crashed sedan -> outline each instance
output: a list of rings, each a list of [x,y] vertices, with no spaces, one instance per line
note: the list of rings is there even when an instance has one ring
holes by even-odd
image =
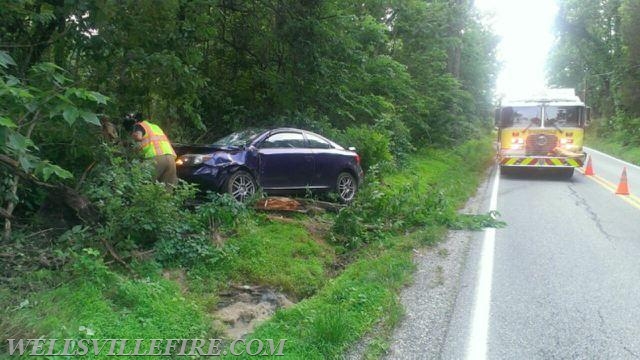
[[[334,142],[312,132],[293,128],[279,128],[270,130],[259,130],[251,129],[233,133],[207,146],[176,146],[176,150],[179,155],[176,161],[178,176],[188,182],[196,183],[203,189],[229,193],[238,201],[243,201],[254,195],[259,188],[268,193],[293,193],[311,191],[334,191],[341,202],[353,201],[363,177],[359,156],[353,148],[345,149]]]

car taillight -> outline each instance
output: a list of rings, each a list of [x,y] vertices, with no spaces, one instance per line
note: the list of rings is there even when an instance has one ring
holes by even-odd
[[[359,155],[359,154],[356,153],[356,161],[359,166],[361,162],[361,159]]]

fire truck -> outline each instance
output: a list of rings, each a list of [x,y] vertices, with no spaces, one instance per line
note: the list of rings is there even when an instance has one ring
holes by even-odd
[[[585,160],[585,154],[583,150],[584,130],[590,116],[590,111],[575,93],[574,89],[549,89],[530,97],[504,100],[495,112],[495,122],[498,132],[497,159],[503,174],[518,168],[554,169],[567,177],[572,177],[575,167],[582,167]]]

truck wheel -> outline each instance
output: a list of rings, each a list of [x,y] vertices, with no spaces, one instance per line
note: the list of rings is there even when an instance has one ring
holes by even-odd
[[[560,173],[563,178],[569,179],[573,176],[574,172],[574,168],[573,167],[571,168],[562,168]]]

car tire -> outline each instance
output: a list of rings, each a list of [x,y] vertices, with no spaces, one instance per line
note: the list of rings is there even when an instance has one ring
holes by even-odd
[[[353,201],[358,190],[358,184],[356,179],[351,173],[347,172],[341,172],[338,176],[336,180],[336,186],[335,190],[337,194],[340,201],[344,203],[348,203]]]
[[[243,202],[254,196],[257,190],[257,185],[255,179],[248,171],[240,170],[235,172],[231,175],[227,181],[226,187],[226,191],[235,199],[240,202]]]

